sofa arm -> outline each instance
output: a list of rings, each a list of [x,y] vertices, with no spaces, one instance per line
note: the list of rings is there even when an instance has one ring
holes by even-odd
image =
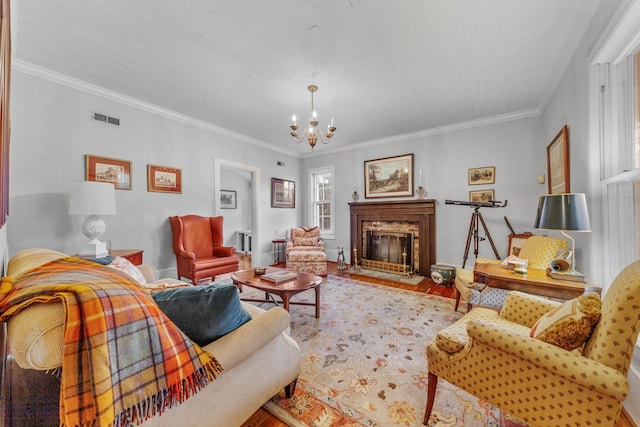
[[[500,317],[530,328],[545,314],[560,304],[559,302],[533,295],[517,291],[510,291],[507,296],[504,304],[500,312]]]
[[[234,331],[203,347],[207,351],[214,355],[226,371],[239,364],[252,355],[278,336],[287,330],[290,322],[289,313],[280,307],[274,307],[258,316],[254,316],[252,320],[246,323]]]
[[[621,402],[626,398],[629,387],[627,378],[614,369],[586,357],[575,351],[568,351],[556,346],[525,335],[519,335],[493,324],[489,321],[477,320],[471,320],[467,326],[467,334],[472,341],[476,341],[496,350],[510,354],[539,368],[543,369],[568,381],[609,396]]]

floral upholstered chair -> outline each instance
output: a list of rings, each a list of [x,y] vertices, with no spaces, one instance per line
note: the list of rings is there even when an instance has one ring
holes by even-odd
[[[640,327],[640,260],[631,264],[621,271],[607,291],[601,303],[596,293],[586,293],[576,299],[561,303],[514,291],[510,292],[501,311],[476,306],[457,322],[441,331],[427,346],[428,373],[428,394],[424,423],[428,423],[434,404],[439,377],[533,426],[567,425],[580,426],[615,426],[629,388],[627,376]]]
[[[326,276],[327,272],[327,258],[324,249],[324,243],[320,238],[320,231],[319,227],[296,227],[290,229],[290,235],[286,245],[286,267],[292,270]]]
[[[468,311],[472,305],[480,305],[488,307],[501,308],[504,302],[508,291],[500,289],[491,288],[487,287],[483,284],[474,282],[474,278],[473,271],[460,268],[456,270],[455,286],[456,290],[456,299],[455,310],[457,310],[461,299],[467,301],[468,305]],[[528,268],[545,270],[549,265],[557,256],[560,250],[566,248],[568,244],[565,240],[541,235],[528,235],[517,252],[513,253],[512,242],[512,236],[510,236],[510,255],[515,254],[519,258],[528,260]],[[478,258],[475,263],[492,263],[501,264],[501,260]]]

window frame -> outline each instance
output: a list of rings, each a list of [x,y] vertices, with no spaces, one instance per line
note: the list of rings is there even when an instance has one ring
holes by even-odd
[[[330,214],[329,212],[331,226],[330,230],[324,230],[320,227],[322,239],[335,239],[336,220],[335,215],[335,195],[336,191],[335,170],[335,166],[331,165],[310,169],[308,170],[309,194],[309,222],[315,226],[321,226],[316,221],[315,214],[317,205],[321,203],[319,200],[316,200],[316,195],[315,176],[321,174],[329,174],[331,177],[331,188],[330,199],[322,201],[322,203],[330,203]]]

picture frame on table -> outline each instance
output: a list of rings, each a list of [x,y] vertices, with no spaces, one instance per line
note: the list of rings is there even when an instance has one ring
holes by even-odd
[[[486,189],[484,190],[477,190],[469,192],[469,201],[476,203],[487,203],[495,200],[495,191],[492,189]]]
[[[220,209],[237,209],[237,192],[233,190],[220,190]]]
[[[413,170],[414,168],[414,153],[403,155],[376,159],[364,161],[364,186],[365,198],[402,197],[413,196],[414,188]]]
[[[295,208],[295,183],[296,182],[277,178],[271,178],[271,207],[278,208]]]
[[[148,184],[148,192],[159,192],[179,194],[182,192],[181,173],[181,169],[163,166],[148,164],[147,167],[148,172],[147,176]]]
[[[85,159],[85,180],[89,181],[112,182],[116,189],[132,190],[131,175],[131,161],[130,161],[86,154]]]
[[[468,185],[486,185],[495,183],[495,176],[496,170],[495,166],[490,166],[488,167],[484,167],[474,168],[468,169]]]
[[[547,147],[547,159],[548,191],[549,194],[561,194],[570,192],[570,170],[569,147],[568,126],[564,125],[560,131],[550,143]]]

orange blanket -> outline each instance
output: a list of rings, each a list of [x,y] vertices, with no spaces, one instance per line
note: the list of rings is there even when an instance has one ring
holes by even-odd
[[[5,320],[32,303],[62,300],[66,313],[64,337],[60,405],[60,423],[65,426],[123,426],[139,423],[186,399],[214,379],[223,370],[215,358],[190,341],[160,310],[153,300],[127,275],[117,270],[76,258],[65,258],[48,263],[22,275],[15,282],[9,277],[3,278],[0,287],[0,320]]]

